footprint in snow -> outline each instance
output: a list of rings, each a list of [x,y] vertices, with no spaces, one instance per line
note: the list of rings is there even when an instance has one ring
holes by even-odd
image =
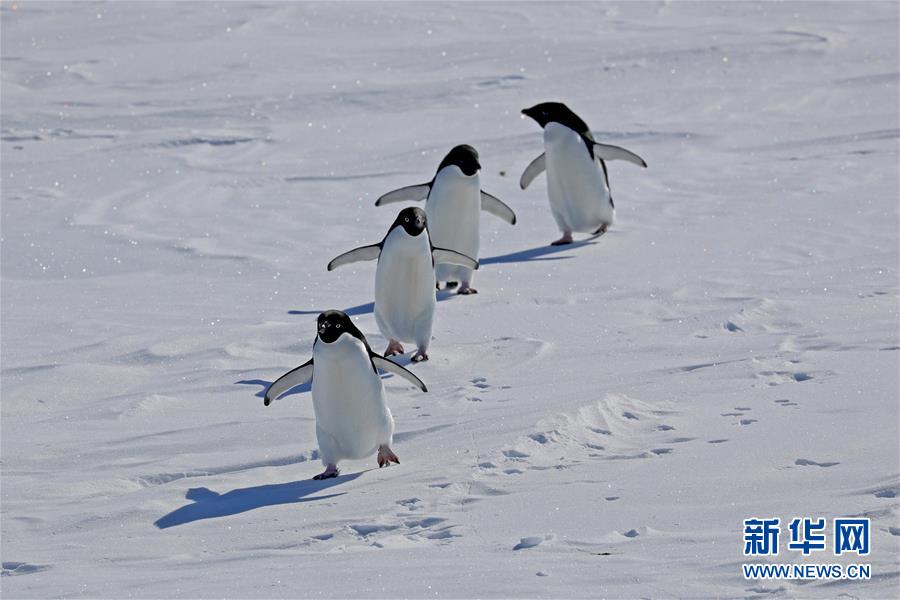
[[[409,498],[396,501],[396,505],[397,504],[406,508],[411,511],[417,510],[421,507],[417,505],[422,504],[422,500],[416,497],[411,497],[413,498]]]
[[[492,387],[487,383],[487,379],[484,377],[477,377],[471,380],[474,387],[481,389],[486,389]]]
[[[731,321],[726,321],[722,324],[724,329],[730,332],[741,332],[745,331],[742,328]]]
[[[826,467],[824,468],[835,466],[841,464],[838,462],[819,462],[807,459],[800,458],[795,461],[795,465],[802,466],[809,466]]]
[[[47,570],[51,567],[47,565],[30,564],[25,562],[5,561],[2,564],[2,576],[18,576],[27,575]]]
[[[514,449],[511,449],[503,451],[503,455],[510,459],[521,459],[528,458],[530,455],[524,452],[519,451]]]
[[[548,535],[544,536],[530,536],[521,538],[518,544],[513,547],[514,551],[533,548],[546,541],[553,539],[553,535]]]

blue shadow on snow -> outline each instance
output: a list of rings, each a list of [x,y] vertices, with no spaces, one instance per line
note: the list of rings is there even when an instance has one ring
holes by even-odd
[[[273,382],[260,379],[253,379],[251,380],[244,380],[236,381],[235,384],[250,385],[258,385],[262,388],[254,395],[259,398],[264,398],[266,392]],[[293,387],[280,397],[282,399],[288,396],[310,392],[311,390],[311,381],[303,384]]]
[[[343,309],[348,316],[356,316],[366,314],[370,314],[374,312],[374,301]],[[306,310],[289,310],[287,314],[296,315],[317,315],[327,309],[310,309]],[[458,294],[445,290],[441,290],[436,293],[438,303],[457,297]]]
[[[322,500],[344,495],[346,492],[310,497],[310,495],[353,480],[359,477],[362,473],[355,473],[320,481],[310,479],[279,484],[264,485],[247,488],[240,488],[221,494],[204,487],[189,489],[185,498],[193,502],[175,510],[157,520],[154,524],[160,530],[201,520],[224,517],[242,513],[262,507]]]
[[[574,242],[570,244],[559,246],[541,246],[497,256],[487,257],[480,259],[480,265],[498,264],[520,262],[531,262],[553,260],[563,260],[571,258],[573,256],[556,256],[546,257],[546,255],[554,254],[577,248],[584,246],[597,244],[594,240],[600,236],[595,235],[585,240]]]

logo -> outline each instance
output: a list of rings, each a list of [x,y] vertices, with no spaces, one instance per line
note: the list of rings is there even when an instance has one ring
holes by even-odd
[[[837,518],[832,520],[832,526],[829,531],[826,518],[797,517],[790,520],[787,527],[788,538],[787,550],[805,557],[828,550],[829,532],[833,541],[832,547],[834,556],[853,554],[859,557],[870,555],[870,518]],[[744,563],[742,567],[744,579],[838,580],[843,579],[871,579],[871,566],[867,564],[800,564]],[[779,555],[781,527],[781,518],[750,518],[743,521],[743,555],[751,557],[773,557]]]

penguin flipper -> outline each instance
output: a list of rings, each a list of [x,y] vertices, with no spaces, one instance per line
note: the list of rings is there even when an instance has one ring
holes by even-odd
[[[302,365],[286,373],[270,385],[265,394],[264,401],[264,405],[267,406],[285,392],[298,385],[304,384],[312,379],[313,375],[313,358]]]
[[[643,159],[634,153],[626,149],[616,146],[594,142],[594,150],[595,156],[603,160],[623,160],[642,167],[646,168],[647,164]]]
[[[466,255],[453,250],[437,247],[433,247],[432,251],[434,262],[437,263],[451,264],[466,267],[475,271],[480,267],[478,261]]]
[[[354,249],[342,254],[330,261],[327,267],[327,271],[332,271],[338,267],[347,264],[355,262],[373,260],[377,259],[380,255],[381,251],[381,244],[375,244]]]
[[[426,385],[414,374],[400,365],[384,357],[373,353],[371,357],[374,366],[386,372],[389,372],[404,378],[424,392],[428,392]]]
[[[480,192],[481,204],[481,210],[487,212],[496,216],[510,224],[515,225],[517,220],[514,212],[510,207],[494,196],[483,191]]]
[[[384,194],[375,201],[375,206],[379,206],[391,203],[411,201],[421,201],[427,199],[431,189],[431,182],[403,187]]]
[[[545,153],[542,153],[527,166],[520,179],[520,188],[524,191],[532,182],[532,181],[546,169],[546,158]]]

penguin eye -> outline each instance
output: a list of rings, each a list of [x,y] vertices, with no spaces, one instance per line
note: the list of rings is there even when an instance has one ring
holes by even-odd
[[[409,222],[409,218],[407,217],[403,220],[408,223]]]
[[[341,324],[336,324],[336,328],[339,329],[341,328]]]

